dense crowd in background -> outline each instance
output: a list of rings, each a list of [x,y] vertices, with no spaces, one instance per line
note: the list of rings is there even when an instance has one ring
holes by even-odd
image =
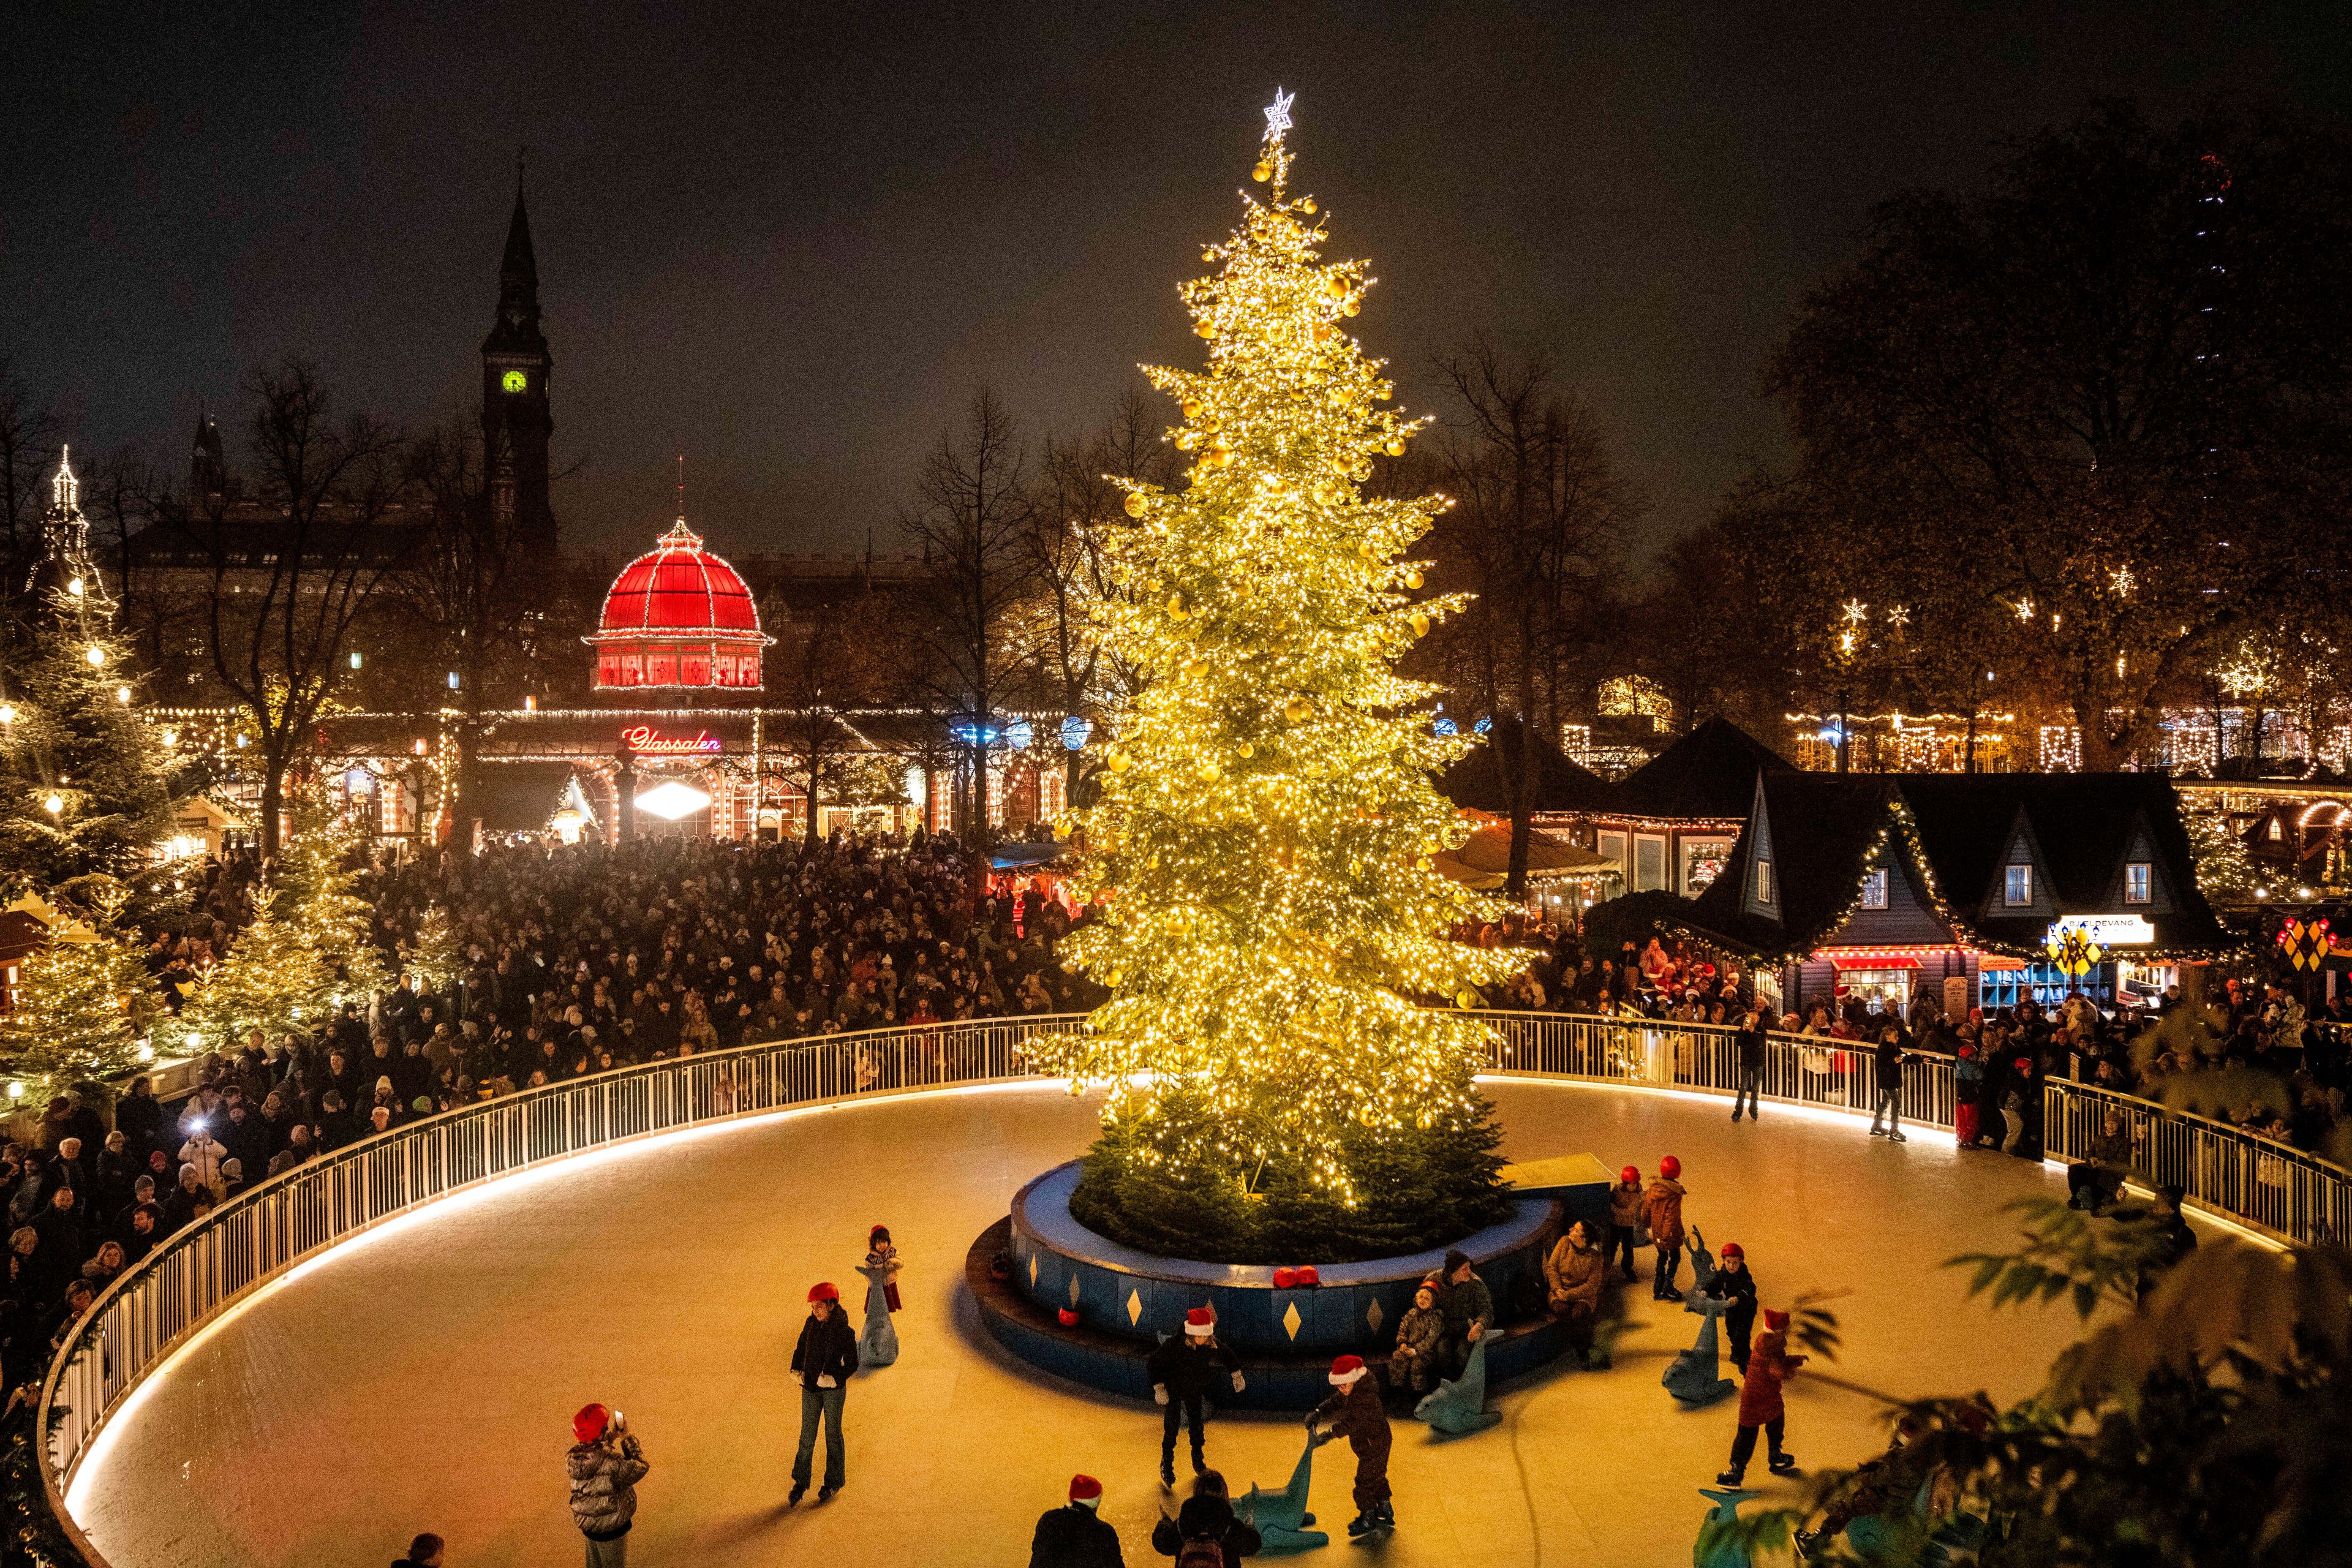
[[[109,1107],[94,1091],[54,1099],[30,1140],[0,1149],[0,1184],[12,1224],[8,1286],[0,1295],[0,1361],[10,1374],[37,1366],[96,1291],[171,1234],[254,1184],[388,1128],[499,1094],[695,1052],[907,1025],[1085,1009],[1096,997],[1055,956],[1070,911],[1037,882],[971,889],[965,853],[951,838],[915,836],[744,847],[657,838],[617,847],[525,846],[417,859],[368,872],[362,887],[399,981],[310,1031],[272,1039],[255,1030],[240,1049],[206,1059],[192,1096],[165,1105],[142,1077]],[[196,874],[190,918],[155,940],[148,965],[168,994],[217,959],[251,915],[266,870],[250,854],[230,854]],[[446,916],[445,953],[424,952],[430,910]],[[455,975],[437,987],[422,977],[436,967]]]

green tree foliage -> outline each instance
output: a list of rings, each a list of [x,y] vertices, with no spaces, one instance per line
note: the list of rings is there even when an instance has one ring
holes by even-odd
[[[124,928],[121,917],[127,897],[121,885],[95,877],[72,886],[87,908],[59,907],[46,944],[22,961],[16,1003],[0,1015],[0,1070],[26,1084],[25,1100],[38,1103],[64,1086],[82,1079],[112,1078],[131,1070],[160,1011],[161,998],[145,970],[136,933]]]
[[[171,830],[172,793],[155,745],[131,698],[126,645],[100,616],[59,595],[36,633],[31,658],[0,698],[13,712],[0,730],[0,882],[44,892],[73,879],[100,874],[127,884],[145,868],[153,849]]]
[[[2337,307],[2352,283],[2352,160],[2333,132],[2209,112],[2163,129],[2111,104],[2023,143],[1979,193],[1910,192],[1877,207],[1864,255],[1810,296],[1765,379],[1787,409],[1799,456],[1790,473],[1759,480],[1727,518],[1766,611],[1811,636],[1824,665],[1838,647],[1843,605],[1859,603],[1882,637],[1895,608],[1933,645],[1976,657],[1989,625],[2006,627],[1998,686],[2011,692],[2030,674],[2080,726],[2084,766],[2110,769],[2152,741],[2162,710],[2210,657],[2287,605],[2326,598],[2335,558],[2310,544],[2337,526],[2352,486],[2352,318]]]

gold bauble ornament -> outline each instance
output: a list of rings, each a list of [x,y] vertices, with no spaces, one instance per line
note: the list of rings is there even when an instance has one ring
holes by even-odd
[[[1139,492],[1129,492],[1124,500],[1123,509],[1130,518],[1139,519],[1145,516],[1149,509],[1149,503],[1145,496]]]
[[[1269,162],[1260,161],[1252,169],[1252,179],[1258,183],[1266,183],[1271,180],[1274,171],[1273,166]]]
[[[1203,410],[1203,405],[1199,398],[1185,398],[1181,405],[1182,416],[1189,420],[1198,418]]]
[[[1318,210],[1318,205],[1312,197],[1302,198],[1300,205],[1303,211],[1310,216],[1315,214]]]
[[[1181,620],[1187,613],[1181,593],[1170,595],[1166,602],[1167,612],[1171,618]]]
[[[1421,571],[1417,569],[1407,572],[1405,583],[1408,588],[1416,590],[1423,586],[1424,577]]]
[[[1410,623],[1415,637],[1426,637],[1432,624],[1429,616],[1425,614],[1416,612],[1411,618]]]
[[[1294,697],[1285,703],[1283,711],[1286,719],[1293,722],[1302,722],[1311,716],[1314,710],[1312,702],[1305,697]]]
[[[1239,755],[1245,759],[1255,756],[1255,748],[1253,743],[1244,741],[1237,748]]]
[[[1199,777],[1203,780],[1212,780],[1219,775],[1219,765],[1213,757],[1203,757],[1197,765],[1196,771]]]
[[[1477,1005],[1478,1000],[1476,993],[1465,988],[1456,993],[1455,999],[1458,1005],[1465,1009],[1474,1008]]]
[[[1205,340],[1214,339],[1216,333],[1216,329],[1213,321],[1203,321],[1195,328],[1196,335]]]
[[[1360,314],[1360,305],[1359,301],[1351,298],[1343,302],[1341,306],[1342,315],[1352,318]]]
[[[1336,275],[1327,278],[1326,289],[1328,295],[1336,300],[1345,299],[1349,292],[1349,286],[1345,279]]]
[[[1108,760],[1109,768],[1115,773],[1124,773],[1131,766],[1131,759],[1122,751],[1114,751],[1109,753]]]
[[[1234,459],[1234,455],[1231,449],[1222,446],[1211,447],[1206,454],[1207,460],[1214,466],[1222,468],[1230,466]]]
[[[1390,457],[1402,457],[1406,449],[1406,444],[1402,437],[1393,437],[1385,445],[1384,449]]]

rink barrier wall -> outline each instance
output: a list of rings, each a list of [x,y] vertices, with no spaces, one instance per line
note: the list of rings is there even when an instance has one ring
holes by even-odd
[[[264,1182],[172,1237],[119,1278],[68,1332],[39,1394],[45,1488],[58,1521],[92,1568],[108,1568],[66,1508],[66,1491],[94,1442],[126,1398],[191,1338],[256,1289],[339,1244],[418,1207],[488,1182],[597,1149],[762,1112],[1034,1077],[1024,1046],[1034,1037],[1076,1031],[1082,1016],[1055,1015],[929,1025],[752,1046],[650,1063],[498,1098],[395,1128]],[[2135,1140],[2134,1171],[2144,1182],[2180,1184],[2193,1205],[2286,1242],[2307,1243],[2346,1237],[2352,1214],[2352,1174],[2281,1143],[2091,1086],[2053,1079],[2043,1093],[2044,1151],[2051,1159],[2079,1159],[2111,1106],[2124,1110]],[[1577,1015],[1477,1010],[1489,1027],[1488,1072],[1731,1097],[1739,1082],[1734,1031],[1721,1026]],[[1876,1097],[1874,1058],[1841,1043],[1776,1034],[1769,1038],[1760,1091],[1766,1101],[1866,1117]],[[1898,1099],[1906,1123],[1949,1130],[1955,1100],[1951,1060],[1927,1056],[1907,1067]]]

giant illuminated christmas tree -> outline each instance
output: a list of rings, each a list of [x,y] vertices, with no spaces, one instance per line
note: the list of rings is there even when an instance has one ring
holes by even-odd
[[[1465,743],[1432,734],[1425,687],[1396,676],[1392,664],[1455,601],[1413,601],[1421,571],[1401,556],[1445,503],[1439,500],[1368,500],[1360,490],[1380,455],[1398,456],[1416,426],[1386,405],[1392,388],[1345,330],[1371,280],[1360,261],[1322,262],[1317,202],[1289,191],[1288,99],[1276,98],[1255,178],[1269,186],[1229,240],[1206,253],[1218,270],[1181,290],[1210,355],[1205,372],[1146,367],[1183,414],[1174,441],[1192,460],[1181,490],[1127,481],[1131,525],[1108,542],[1120,591],[1103,609],[1107,641],[1150,680],[1104,741],[1107,788],[1087,816],[1086,889],[1109,895],[1101,917],[1068,944],[1078,963],[1114,993],[1065,1062],[1076,1078],[1108,1081],[1112,1097],[1075,1207],[1087,1221],[1139,1244],[1230,1258],[1263,1247],[1400,1251],[1494,1217],[1494,1135],[1468,1076],[1483,1043],[1477,1023],[1426,1006],[1513,971],[1515,961],[1447,940],[1475,900],[1431,867],[1465,831],[1431,781]]]

